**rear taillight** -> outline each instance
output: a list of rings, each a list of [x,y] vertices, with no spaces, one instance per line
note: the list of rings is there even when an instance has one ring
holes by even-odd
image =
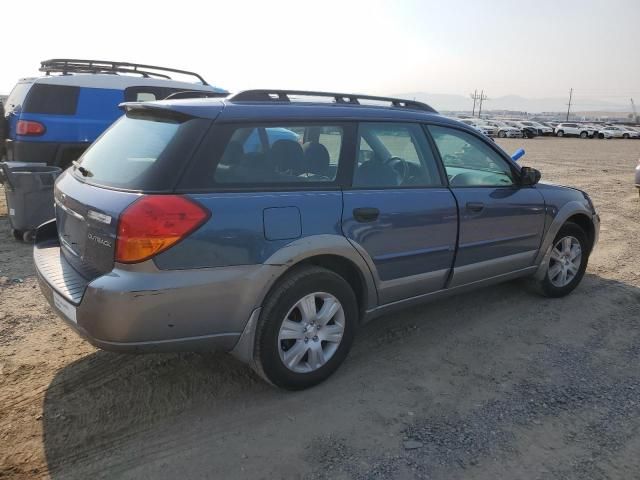
[[[142,197],[125,209],[119,220],[115,257],[117,262],[126,263],[136,263],[146,260],[171,247],[201,226],[210,216],[210,212],[197,203],[185,197],[176,195],[149,195]]]
[[[17,135],[28,136],[36,136],[41,135],[45,133],[45,128],[43,124],[35,121],[19,120],[16,126],[16,131]]]

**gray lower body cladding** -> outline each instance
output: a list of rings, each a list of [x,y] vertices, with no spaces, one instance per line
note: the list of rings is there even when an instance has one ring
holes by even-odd
[[[158,351],[231,350],[237,342],[253,310],[258,306],[265,293],[264,289],[281,273],[283,267],[267,265],[248,265],[203,269],[168,271],[157,270],[150,261],[144,267],[147,271],[128,270],[126,266],[116,266],[113,271],[84,284],[74,275],[56,244],[47,243],[46,248],[34,248],[34,258],[39,282],[44,295],[53,309],[79,334],[97,347],[107,350],[138,352]],[[61,300],[75,311],[75,320],[59,307]],[[71,294],[67,284],[80,285],[81,293],[72,286]],[[53,299],[57,295],[58,306]],[[60,271],[67,272],[60,277]],[[43,262],[45,254],[48,261]]]

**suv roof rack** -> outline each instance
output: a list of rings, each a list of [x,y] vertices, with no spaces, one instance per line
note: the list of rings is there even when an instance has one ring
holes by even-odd
[[[115,74],[122,73],[139,74],[146,78],[152,77],[170,79],[172,78],[164,72],[175,73],[192,76],[196,78],[204,85],[209,85],[202,76],[194,72],[164,67],[124,62],[99,60],[81,59],[72,59],[59,58],[41,61],[39,71],[44,72],[48,75],[53,72],[65,74],[74,73],[98,73]]]
[[[333,98],[335,103],[349,105],[362,105],[359,100],[368,100],[385,102],[389,102],[392,107],[398,107],[437,113],[437,111],[427,104],[419,101],[395,98],[345,93],[325,92],[294,90],[283,90],[259,89],[241,91],[226,98],[230,101],[269,102],[287,102],[291,103],[290,95]]]
[[[197,90],[185,90],[172,93],[163,99],[164,100],[188,99],[201,98],[223,98],[228,96],[228,93],[224,92],[220,92]]]

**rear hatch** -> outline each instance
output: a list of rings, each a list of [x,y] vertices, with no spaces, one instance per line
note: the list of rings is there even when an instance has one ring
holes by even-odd
[[[0,141],[4,143],[6,139],[15,139],[15,128],[17,121],[22,109],[22,105],[34,81],[33,79],[22,79],[14,87],[3,105],[0,120]]]
[[[128,112],[111,127],[85,152],[76,165],[69,168],[56,182],[55,193],[56,217],[59,241],[65,258],[80,273],[86,278],[94,278],[113,269],[115,259],[119,217],[126,208],[146,193],[167,194],[171,192],[212,120],[196,118],[168,110],[146,108]]]

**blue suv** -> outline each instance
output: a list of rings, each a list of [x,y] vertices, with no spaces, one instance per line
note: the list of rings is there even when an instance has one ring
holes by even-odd
[[[197,73],[170,68],[122,62],[74,59],[52,59],[41,62],[40,70],[45,74],[37,78],[24,78],[18,81],[7,99],[3,114],[0,118],[0,142],[6,144],[0,147],[0,160],[5,149],[7,160],[25,162],[43,162],[65,168],[74,160],[78,159],[84,150],[109,126],[123,113],[117,106],[124,101],[139,101],[160,100],[170,95],[195,96],[224,96],[228,94],[225,90],[211,86]],[[169,75],[193,78],[197,83],[173,80]]]
[[[55,188],[56,219],[38,228],[34,257],[42,292],[58,314],[78,333],[100,348],[124,352],[224,349],[248,363],[266,380],[286,389],[306,388],[326,379],[344,361],[358,328],[374,317],[410,305],[519,277],[529,276],[544,295],[555,297],[566,295],[579,285],[598,237],[599,218],[587,194],[576,189],[540,183],[538,170],[520,166],[494,143],[473,128],[441,116],[425,104],[407,100],[330,93],[254,90],[219,99],[196,99],[123,104],[126,113],[58,179]]]

